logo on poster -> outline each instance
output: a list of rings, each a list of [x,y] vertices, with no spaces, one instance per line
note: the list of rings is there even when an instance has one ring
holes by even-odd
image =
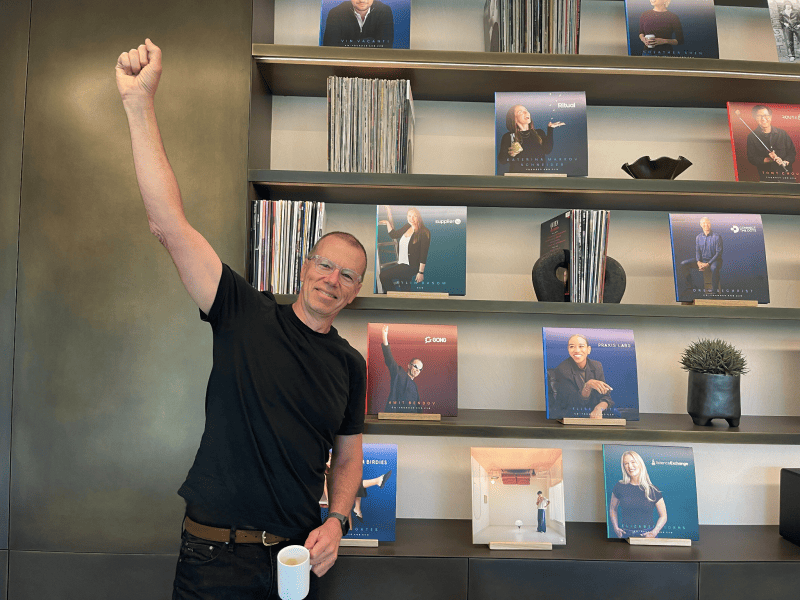
[[[447,342],[447,338],[441,337],[434,337],[426,336],[424,340],[426,344],[429,343],[445,343]]]

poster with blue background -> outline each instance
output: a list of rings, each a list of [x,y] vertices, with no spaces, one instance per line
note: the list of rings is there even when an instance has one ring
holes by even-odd
[[[698,508],[695,467],[692,448],[688,447],[603,444],[607,533],[608,538],[648,537],[699,540]]]
[[[713,0],[625,0],[626,19],[628,32],[628,52],[630,56],[664,56],[706,58],[719,58],[718,39],[714,4]],[[647,35],[654,37],[642,40]]]
[[[383,294],[389,291],[446,293],[450,295],[466,295],[466,253],[467,207],[454,207],[378,205],[376,219],[376,243],[374,293]],[[398,259],[406,261],[398,265]]]
[[[585,92],[496,92],[495,97],[496,175],[547,175],[588,176],[588,142]]]
[[[764,305],[770,301],[764,236],[761,216],[753,214],[669,214],[676,300],[680,302],[690,302],[696,299],[741,300],[755,300]]]
[[[632,330],[613,329],[563,328],[544,327],[543,332],[545,387],[548,419],[577,418],[622,418],[633,421],[639,421],[638,381],[634,335]],[[603,382],[612,389],[606,391],[597,381]],[[583,397],[584,385],[589,393],[589,397]]]
[[[362,482],[357,493],[354,507],[350,514],[351,530],[342,540],[357,540],[364,539],[388,542],[395,541],[397,478],[397,444],[363,444],[363,467]],[[327,483],[320,503],[323,523],[328,514]]]
[[[410,24],[411,0],[322,0],[319,43],[320,46],[358,47],[375,48],[379,47],[408,49],[410,45]],[[359,24],[354,8],[360,12],[369,10],[362,28]]]

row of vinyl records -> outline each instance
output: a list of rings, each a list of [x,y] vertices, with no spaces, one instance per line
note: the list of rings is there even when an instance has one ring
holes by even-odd
[[[720,58],[714,0],[625,0],[628,54],[634,56],[668,56],[706,58]],[[484,43],[487,51],[526,53],[579,53],[580,0],[486,0],[484,8]],[[319,42],[320,46],[410,48],[411,0],[322,0]],[[800,52],[800,8],[795,1],[768,0],[769,17],[774,33],[778,57],[781,62],[794,62]],[[764,60],[775,59],[765,55]]]
[[[545,542],[555,545],[567,545],[567,537],[563,453],[559,448],[513,448],[471,447],[470,452],[472,503],[472,544]],[[657,538],[700,541],[695,463],[692,447],[647,445],[603,444],[603,470],[606,511],[607,537],[613,539]],[[351,516],[351,529],[344,540],[370,539],[385,542],[395,542],[397,483],[404,476],[398,469],[398,450],[396,444],[363,444],[362,493],[358,495]],[[320,503],[323,520],[328,515],[327,485]]]
[[[487,51],[494,52],[572,54],[578,54],[579,36],[580,0],[486,0],[484,11],[485,33],[485,46]]]
[[[384,173],[411,173],[415,114],[409,81],[334,77],[328,77],[328,170],[336,172]],[[508,176],[553,175],[583,177],[588,175],[588,130],[586,92],[495,92],[495,174]],[[800,105],[735,102],[726,104],[736,181],[754,181],[800,183],[800,170],[794,167],[800,142]],[[652,175],[661,167],[647,158],[646,170]],[[681,157],[683,164],[680,171],[672,171],[671,179],[690,166],[692,162]],[[627,163],[621,170],[637,176]]]
[[[698,299],[750,301],[766,304],[770,302],[764,231],[760,215],[716,213],[701,214],[669,214],[676,302],[691,302]],[[375,295],[393,292],[433,293],[466,296],[467,250],[467,207],[440,206],[378,205],[376,209],[373,266]],[[281,200],[258,200],[253,202],[250,238],[250,282],[258,289],[280,294],[298,293],[301,263],[324,231],[325,203]],[[610,211],[570,210],[540,224],[540,257],[562,250],[570,252],[570,264],[566,275],[554,272],[564,286],[564,301],[599,302],[603,299],[606,252],[610,227]]]
[[[412,158],[414,121],[414,110],[410,82],[406,80],[367,79],[331,76],[327,80],[328,120],[328,170],[336,172],[387,173],[408,173]]]

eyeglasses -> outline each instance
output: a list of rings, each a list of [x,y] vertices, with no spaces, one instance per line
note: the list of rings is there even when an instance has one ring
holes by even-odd
[[[422,370],[422,366],[417,366],[416,364],[412,363],[411,362],[410,367],[415,369],[421,372]]]
[[[313,262],[317,271],[321,274],[326,276],[337,270],[339,271],[339,282],[346,287],[351,287],[362,282],[362,276],[350,269],[344,268],[324,257],[318,255],[308,256],[308,260]]]

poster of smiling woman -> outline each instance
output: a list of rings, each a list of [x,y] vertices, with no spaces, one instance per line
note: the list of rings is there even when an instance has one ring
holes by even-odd
[[[630,56],[664,56],[706,58],[719,58],[718,39],[714,4],[713,0],[625,0],[626,17],[628,32],[628,51]]]
[[[692,448],[667,446],[640,446],[603,444],[607,527],[608,538],[663,538],[699,540],[698,512],[695,468]]]
[[[543,330],[545,386],[548,419],[581,418],[639,420],[638,383],[634,337],[633,330],[611,329],[563,328],[545,328]]]

